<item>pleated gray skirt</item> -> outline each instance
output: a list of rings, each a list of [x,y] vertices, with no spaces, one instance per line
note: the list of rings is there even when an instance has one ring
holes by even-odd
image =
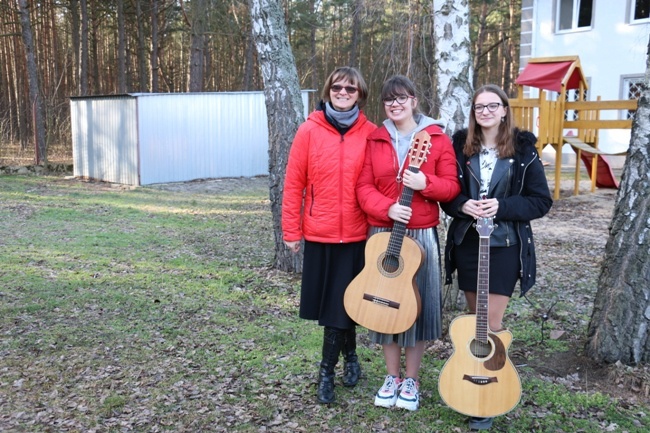
[[[425,260],[416,274],[416,282],[418,286],[421,299],[421,313],[412,327],[403,333],[394,335],[386,334],[370,331],[369,335],[372,342],[379,344],[389,344],[395,342],[402,347],[413,347],[417,341],[425,341],[437,339],[442,336],[442,280],[440,260],[440,252],[438,234],[436,227],[424,229],[407,229],[406,234],[418,241],[426,253]],[[370,227],[369,236],[379,232],[390,231],[390,228]]]

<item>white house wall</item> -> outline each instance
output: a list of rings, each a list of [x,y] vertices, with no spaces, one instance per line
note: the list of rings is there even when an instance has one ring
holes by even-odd
[[[628,24],[629,0],[593,0],[593,26],[588,30],[579,30],[563,33],[555,33],[554,17],[557,0],[523,0],[523,11],[530,13],[530,6],[533,5],[532,28],[532,38],[522,38],[522,56],[529,48],[524,49],[523,42],[531,41],[530,53],[532,57],[545,57],[579,55],[583,72],[589,82],[589,99],[594,100],[599,96],[604,100],[617,100],[623,98],[621,85],[623,76],[641,75],[645,73],[648,39],[650,35],[650,22]],[[630,130],[603,131],[600,136],[600,148],[606,151],[611,152],[625,151],[629,144]],[[620,119],[619,111],[603,111],[602,119]],[[521,68],[525,66],[526,57],[522,57]]]

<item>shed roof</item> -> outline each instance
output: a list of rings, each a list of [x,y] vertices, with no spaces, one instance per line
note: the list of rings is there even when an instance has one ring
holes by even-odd
[[[581,83],[587,89],[587,84],[581,68],[578,56],[567,56],[563,57],[557,57],[535,58],[529,60],[527,65],[516,80],[517,85],[525,85],[536,88],[561,92],[562,90],[575,89],[579,88]]]

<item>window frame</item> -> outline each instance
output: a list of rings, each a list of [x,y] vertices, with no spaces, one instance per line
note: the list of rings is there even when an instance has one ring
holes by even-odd
[[[596,0],[592,0],[590,22],[589,26],[578,27],[579,16],[581,0],[569,0],[573,2],[572,8],[571,27],[566,29],[560,29],[562,6],[562,0],[555,0],[555,12],[554,16],[555,20],[555,31],[557,34],[561,34],[593,30],[595,9],[594,4]]]
[[[650,22],[650,10],[648,16],[648,17],[643,18],[639,19],[635,19],[634,16],[636,8],[636,3],[641,0],[629,0],[628,5],[628,23],[631,24],[641,24]]]
[[[634,83],[635,84],[641,82],[642,84],[645,80],[645,74],[631,74],[627,75],[621,75],[620,100],[632,100],[636,98],[630,98],[630,85]],[[633,113],[627,110],[621,110],[619,114],[620,118],[625,120],[633,118]]]

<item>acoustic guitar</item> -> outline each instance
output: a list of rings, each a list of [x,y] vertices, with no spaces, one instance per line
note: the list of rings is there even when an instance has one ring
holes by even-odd
[[[368,239],[365,249],[365,267],[347,287],[344,297],[344,306],[349,316],[360,325],[374,331],[387,334],[397,334],[408,330],[416,320],[420,312],[420,294],[414,278],[423,261],[425,252],[418,242],[406,235],[406,224],[395,221],[392,231],[376,233]],[[425,130],[415,134],[408,156],[408,170],[417,173],[421,165],[426,159],[430,146],[430,136]],[[404,186],[398,203],[405,206],[410,206],[413,195],[413,189]]]
[[[521,385],[519,376],[506,351],[512,342],[512,334],[506,330],[494,333],[489,330],[488,321],[490,238],[494,227],[492,218],[478,218],[476,226],[480,239],[479,248],[476,315],[462,315],[454,319],[450,325],[449,333],[454,347],[454,351],[441,370],[439,381],[439,392],[442,399],[449,407],[462,414],[477,417],[494,417],[509,412],[519,403],[521,395]]]

